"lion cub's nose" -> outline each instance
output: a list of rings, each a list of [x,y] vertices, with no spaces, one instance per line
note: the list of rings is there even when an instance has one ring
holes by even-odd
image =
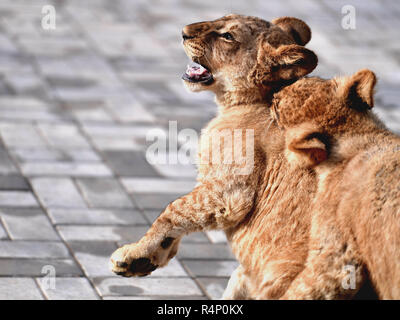
[[[194,38],[195,37],[191,36],[187,35],[184,31],[182,31],[182,35],[183,41]]]

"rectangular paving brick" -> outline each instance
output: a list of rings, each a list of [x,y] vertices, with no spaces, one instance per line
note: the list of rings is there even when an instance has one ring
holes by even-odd
[[[235,258],[229,246],[226,244],[189,243],[183,242],[180,246],[178,253],[178,257],[182,259],[197,259],[218,260],[225,259],[230,260],[234,260]]]
[[[174,258],[168,262],[167,266],[162,267],[157,269],[151,273],[152,274],[147,277],[152,278],[159,278],[164,277],[168,278],[172,277],[188,277],[187,273],[182,266],[178,259]]]
[[[24,175],[31,176],[38,176],[42,175],[51,176],[72,176],[77,177],[81,176],[83,177],[88,176],[99,177],[110,176],[113,174],[106,165],[100,162],[49,162],[51,163],[43,162],[29,162],[21,164],[21,169]]]
[[[183,263],[194,276],[199,277],[203,276],[206,277],[230,277],[231,273],[238,267],[238,262],[236,261],[221,260],[217,261],[207,260],[182,260]]]
[[[94,289],[86,278],[78,278],[55,278],[55,288],[47,288],[50,286],[46,286],[46,282],[41,282],[42,278],[37,278],[38,282],[44,293],[47,298],[51,300],[68,300],[75,299],[79,296],[79,300],[96,300],[100,298],[96,293]]]
[[[27,191],[0,191],[0,207],[35,207],[39,206],[35,198],[31,192]]]
[[[111,278],[98,278],[94,279],[95,286],[96,286],[103,296],[108,296],[112,295],[121,296],[148,295],[153,295],[157,296],[162,295],[169,296],[202,295],[202,293],[193,280],[189,278],[137,278],[130,280],[118,277],[113,277]]]
[[[120,176],[126,176],[149,177],[158,177],[159,175],[151,165],[147,161],[145,157],[144,153],[136,151],[105,151],[104,154],[105,159],[115,173]]]
[[[59,124],[39,124],[38,127],[40,131],[47,140],[51,146],[60,148],[64,149],[73,148],[86,148],[91,147],[83,135],[79,132],[77,127],[73,125]]]
[[[93,136],[92,141],[95,147],[100,150],[109,151],[143,151],[143,145],[135,141],[134,138],[104,137],[94,137]]]
[[[50,106],[42,100],[35,98],[31,97],[14,95],[6,96],[0,96],[0,109],[13,110],[28,111],[33,110],[40,111],[44,111],[49,110]]]
[[[60,240],[45,213],[39,209],[4,209],[0,208],[0,215],[10,235],[12,240]]]
[[[39,133],[34,125],[26,124],[0,123],[0,132],[3,140],[7,147],[26,147],[45,147],[48,145],[44,139]]]
[[[164,210],[169,203],[174,201],[182,196],[184,194],[168,193],[132,193],[132,197],[140,208],[145,209],[158,209],[160,212]]]
[[[78,240],[91,241],[118,241],[135,242],[139,240],[144,235],[148,228],[146,227],[132,226],[83,226],[85,225],[73,226],[61,225],[57,227],[64,239],[68,241]]]
[[[68,258],[69,254],[67,249],[64,244],[60,242],[40,241],[34,241],[30,240],[28,241],[0,241],[0,258],[39,258],[37,259],[46,258]]]
[[[29,184],[27,182],[26,178],[18,174],[8,174],[6,175],[0,175],[0,190],[29,190],[30,188]]]
[[[90,207],[97,208],[95,207],[106,208],[132,208],[133,206],[132,202],[128,196],[115,179],[91,179],[87,178],[85,179],[77,179],[76,182],[78,186],[81,190],[83,195],[87,201]]]
[[[51,259],[49,258],[45,259],[27,258],[29,259],[19,258],[0,258],[0,276],[19,276],[23,277],[30,276],[42,276],[47,273],[44,267],[46,266],[50,266],[54,267],[57,276],[81,276],[82,272],[76,264],[72,259]]]
[[[188,193],[193,190],[194,186],[196,185],[196,181],[192,180],[180,180],[168,179],[146,178],[121,178],[120,180],[128,192],[133,193],[165,193],[184,194]]]
[[[215,278],[199,277],[198,280],[200,284],[204,289],[207,293],[210,298],[214,300],[218,300],[221,299],[224,292],[227,286],[229,279],[228,277],[222,278]]]
[[[107,106],[110,111],[120,122],[125,123],[130,123],[134,122],[139,123],[152,123],[156,121],[156,117],[150,112],[141,104],[137,101],[130,101],[124,102],[116,101],[116,103],[110,102]]]
[[[46,207],[83,208],[86,208],[87,206],[76,187],[72,180],[68,178],[32,178],[31,181],[34,191],[39,198],[42,204]]]
[[[48,162],[48,163],[60,161],[90,162],[91,161],[98,162],[102,159],[95,153],[93,149],[68,149],[60,150],[52,148],[38,148],[14,148],[10,150],[11,155],[20,162]]]
[[[227,243],[227,239],[224,231],[220,230],[209,230],[205,232],[208,238],[209,238],[212,243],[218,244],[223,243]]]
[[[91,278],[96,277],[108,277],[113,275],[109,268],[109,261],[112,254],[117,248],[115,242],[106,239],[103,241],[69,241],[68,243],[74,252],[76,258],[85,271],[87,275]]]
[[[9,174],[16,173],[18,172],[15,166],[12,162],[10,158],[7,153],[6,149],[5,148],[0,146],[0,174]]]
[[[140,212],[134,209],[123,210],[117,209],[74,209],[70,208],[66,209],[58,208],[49,208],[48,212],[54,224],[72,224],[95,225],[147,225],[148,223],[141,214]]]
[[[38,287],[34,280],[30,278],[4,278],[0,277],[0,300],[43,300],[43,296],[42,296]]]
[[[184,164],[186,165],[178,164],[171,164],[155,163],[153,165],[155,169],[161,176],[172,179],[174,178],[179,179],[194,179],[197,175],[197,171],[196,167],[192,164]]]
[[[145,139],[149,132],[153,131],[156,132],[165,132],[164,128],[160,126],[152,126],[146,125],[142,126],[136,125],[116,125],[103,125],[87,124],[83,125],[83,129],[89,136],[94,137],[105,137],[130,138]]]

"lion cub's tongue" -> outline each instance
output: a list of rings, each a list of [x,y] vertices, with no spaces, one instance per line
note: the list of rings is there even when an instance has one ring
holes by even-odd
[[[187,66],[186,73],[189,77],[195,79],[199,79],[205,76],[207,76],[209,75],[209,71],[205,68],[199,64],[193,62]]]

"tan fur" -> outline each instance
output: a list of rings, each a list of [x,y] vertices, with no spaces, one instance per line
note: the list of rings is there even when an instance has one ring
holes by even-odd
[[[361,70],[353,76],[329,81],[313,78],[300,80],[291,86],[283,89],[276,96],[272,108],[274,117],[286,136],[287,156],[293,167],[310,168],[318,175],[318,189],[313,204],[310,209],[311,216],[310,237],[307,244],[309,251],[304,270],[295,279],[283,297],[288,299],[347,298],[356,292],[368,274],[380,298],[385,299],[400,299],[400,137],[388,131],[369,110],[373,107],[373,89],[376,82],[375,74],[368,70]],[[346,266],[354,266],[356,278],[356,290],[346,289],[341,285],[346,275]]]
[[[213,229],[225,230],[232,249],[241,265],[232,277],[224,298],[277,299],[283,295],[294,278],[303,270],[308,251],[310,219],[309,205],[316,189],[315,173],[306,168],[291,167],[284,154],[285,146],[284,136],[272,118],[269,108],[273,93],[312,71],[318,62],[315,54],[302,46],[311,38],[309,27],[298,19],[285,17],[275,20],[276,24],[252,17],[230,15],[217,20],[198,23],[186,26],[183,31],[187,39],[183,42],[186,53],[193,60],[204,65],[212,72],[215,81],[211,84],[185,83],[191,91],[210,90],[214,92],[220,112],[203,131],[200,144],[198,184],[193,191],[168,205],[146,234],[138,243],[126,245],[114,252],[111,258],[111,268],[115,273],[125,276],[147,275],[156,268],[164,266],[175,255],[182,236],[191,232]],[[224,159],[233,151],[224,144],[214,148],[210,142],[216,133],[223,131],[234,136],[234,130],[252,130],[254,147],[251,156],[251,170],[242,173],[246,163],[225,163]],[[209,159],[210,150],[213,154],[218,150],[222,151],[223,159],[216,163]],[[235,138],[235,148],[242,139],[241,151],[246,152],[246,141],[243,137]],[[226,40],[217,35],[229,31],[235,40]]]

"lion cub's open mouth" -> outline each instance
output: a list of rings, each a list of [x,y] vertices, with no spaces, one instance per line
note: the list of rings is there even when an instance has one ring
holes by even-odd
[[[214,79],[212,74],[208,69],[201,65],[195,62],[191,62],[187,67],[186,72],[183,74],[182,79],[193,83],[200,83],[205,84],[207,85],[212,83]]]

